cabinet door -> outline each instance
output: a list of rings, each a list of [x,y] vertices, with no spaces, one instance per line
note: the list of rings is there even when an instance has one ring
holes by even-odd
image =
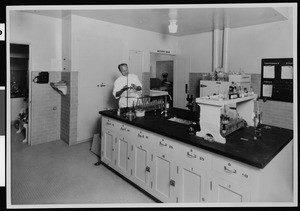
[[[202,168],[198,168],[200,167],[190,165],[186,163],[179,167],[179,179],[178,184],[179,202],[186,202],[190,203],[195,202],[199,203],[200,202],[206,202],[207,195],[206,186],[206,171]]]
[[[153,190],[152,191],[153,195],[163,202],[177,202],[178,200],[175,195],[176,191],[177,184],[176,171],[177,166],[174,165],[174,161],[167,155],[158,151],[153,151],[152,167],[153,171],[151,175],[152,176],[153,186],[152,185]]]
[[[132,160],[132,165],[131,174],[133,182],[134,182],[142,188],[148,190],[150,189],[150,171],[151,173],[150,164],[150,152],[149,148],[145,145],[138,142],[136,142],[130,146],[132,146],[132,154],[131,156]]]
[[[213,177],[213,179],[210,183],[211,197],[213,202],[249,202],[250,200],[250,192],[246,187],[241,184],[239,185],[232,182],[228,180],[219,178],[220,177]]]
[[[114,163],[113,164],[114,155],[113,157],[114,145],[114,138],[113,134],[110,130],[104,129],[102,130],[101,145],[101,161],[108,165],[112,167]]]
[[[130,174],[130,165],[129,167],[130,159],[130,144],[127,138],[121,137],[116,137],[115,140],[115,146],[114,150],[115,154],[115,167],[117,171],[126,176],[129,176]]]

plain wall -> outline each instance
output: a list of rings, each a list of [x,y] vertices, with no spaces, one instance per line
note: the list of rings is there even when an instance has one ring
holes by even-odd
[[[71,67],[71,71],[78,71],[78,124],[77,128],[78,136],[78,141],[91,139],[95,133],[99,133],[99,121],[100,117],[98,112],[106,108],[116,108],[119,102],[112,96],[113,82],[121,75],[117,67],[120,63],[124,62],[129,64],[129,50],[142,51],[142,72],[150,72],[150,52],[155,52],[158,50],[167,50],[173,53],[178,53],[178,47],[177,38],[173,36],[165,35],[148,31],[111,23],[75,15],[71,15]],[[105,88],[97,85],[105,83]],[[88,115],[86,111],[91,111]]]
[[[250,26],[230,29],[228,44],[228,71],[237,71],[241,69],[246,73],[253,73],[260,74],[261,70],[261,58],[286,58],[293,57],[293,28],[292,24],[293,22],[291,16],[289,20]],[[203,73],[212,72],[213,68],[212,66],[213,58],[213,32],[208,32],[199,34],[180,37],[179,40],[181,54],[191,57],[190,72]]]
[[[193,35],[185,36],[179,38],[179,42],[180,46],[181,54],[186,56],[190,58],[190,72],[200,72],[198,73],[204,72],[202,73],[210,72],[212,71],[213,59],[213,32],[205,32],[207,33],[202,33]]]
[[[263,24],[246,27],[243,27],[230,30],[229,40],[228,61],[228,70],[236,71],[241,68],[245,73],[261,73],[261,59],[266,58],[289,58],[293,57],[293,32],[292,19],[289,20],[272,23]]]
[[[61,19],[38,15],[25,12],[16,11],[12,11],[9,13],[10,31],[10,43],[30,44],[30,58],[29,71],[61,71],[62,67],[62,61],[61,57],[62,53],[62,44],[61,27],[62,21]]]

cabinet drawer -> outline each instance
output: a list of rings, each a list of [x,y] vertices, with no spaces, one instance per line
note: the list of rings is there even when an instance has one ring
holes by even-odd
[[[133,132],[134,132],[133,129],[133,127],[127,124],[125,124],[121,122],[117,124],[116,127],[116,132],[118,132],[118,134],[122,135],[127,136]]]
[[[149,148],[156,150],[158,149],[157,147],[158,143],[159,135],[153,133],[149,131],[143,130],[142,130],[139,128],[137,128],[137,129],[134,134],[135,134],[135,138],[142,143],[146,144]]]
[[[105,117],[102,116],[102,127],[103,127],[110,130],[114,130],[118,124],[116,121],[109,118]]]
[[[211,162],[211,155],[204,151],[196,147],[191,146],[187,146],[187,145],[182,147],[181,153],[185,162],[193,163],[197,165],[202,165],[208,167],[206,168],[210,168]]]
[[[170,139],[166,139],[165,137],[161,136],[157,136],[155,140],[154,141],[155,146],[154,146],[156,150],[158,150],[164,153],[170,153],[168,154],[174,157],[177,157],[180,152],[181,148],[180,149],[180,145],[176,140]]]
[[[251,168],[244,165],[231,159],[230,159],[223,157],[213,157],[212,160],[212,169],[216,171],[226,177],[245,182],[250,182],[252,173],[251,174],[252,170]]]

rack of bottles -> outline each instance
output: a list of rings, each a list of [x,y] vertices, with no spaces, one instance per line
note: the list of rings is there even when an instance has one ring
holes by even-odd
[[[165,107],[165,103],[163,99],[159,99],[151,100],[151,97],[149,96],[143,96],[139,98],[138,98],[136,106],[135,104],[135,109],[145,110],[146,111],[150,111],[163,110]]]
[[[224,105],[223,109],[222,107],[221,109],[220,122],[220,132],[223,137],[225,137],[239,129],[247,126],[247,122],[241,117],[240,117],[235,108],[229,108],[228,105]]]

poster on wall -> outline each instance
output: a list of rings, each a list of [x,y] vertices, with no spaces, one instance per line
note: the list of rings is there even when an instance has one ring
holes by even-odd
[[[276,101],[289,102],[293,102],[293,58],[272,58],[268,59],[262,59],[261,66],[261,98],[266,98],[270,100]]]

